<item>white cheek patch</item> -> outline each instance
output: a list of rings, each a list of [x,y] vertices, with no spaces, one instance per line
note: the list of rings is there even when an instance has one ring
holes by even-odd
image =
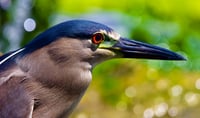
[[[119,40],[120,38],[120,34],[119,34],[115,32],[108,32],[108,34],[111,38],[115,40]]]
[[[109,32],[108,32],[105,30],[100,30],[100,32],[101,32],[108,35],[109,37],[115,40],[119,40],[120,38],[120,34],[117,33],[113,31]]]

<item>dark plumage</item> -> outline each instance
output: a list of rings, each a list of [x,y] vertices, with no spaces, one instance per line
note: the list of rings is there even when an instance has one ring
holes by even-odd
[[[68,117],[79,102],[85,91],[89,85],[92,78],[91,72],[95,65],[112,58],[138,58],[170,60],[184,60],[183,57],[169,50],[135,41],[124,38],[105,25],[85,20],[72,20],[57,25],[40,34],[24,47],[8,53],[0,57],[0,118],[28,118],[32,117],[37,118],[57,118]]]

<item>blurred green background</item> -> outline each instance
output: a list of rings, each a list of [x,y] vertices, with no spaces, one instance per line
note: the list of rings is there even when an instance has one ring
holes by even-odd
[[[26,0],[0,0],[0,49],[2,53],[16,49],[24,45],[38,34],[43,31],[52,26],[63,21],[74,19],[85,19],[92,20],[106,24],[114,29],[122,35],[133,39],[161,46],[177,52],[185,56],[187,61],[181,62],[150,60],[134,60],[126,59],[122,60],[118,59],[105,62],[95,68],[93,72],[93,80],[85,95],[76,109],[70,118],[197,118],[200,114],[200,47],[200,0],[111,0]]]

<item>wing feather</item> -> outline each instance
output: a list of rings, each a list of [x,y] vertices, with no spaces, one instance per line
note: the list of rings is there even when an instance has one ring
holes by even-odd
[[[22,83],[25,81],[24,77],[11,77],[8,81],[4,82],[0,87],[0,118],[28,118],[32,117],[33,108],[34,102],[31,97],[27,92]]]

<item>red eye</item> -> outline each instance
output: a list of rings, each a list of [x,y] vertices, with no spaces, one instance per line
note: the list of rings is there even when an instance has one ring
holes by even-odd
[[[99,43],[103,42],[104,38],[103,34],[99,33],[97,33],[93,35],[92,38],[92,43],[97,44],[101,44]]]

